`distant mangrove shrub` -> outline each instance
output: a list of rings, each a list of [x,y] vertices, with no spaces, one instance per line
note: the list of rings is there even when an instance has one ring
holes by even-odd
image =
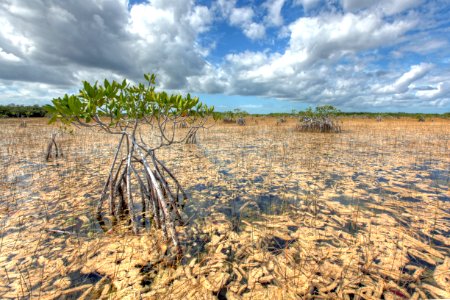
[[[222,119],[225,124],[226,123],[235,123],[235,115],[232,111],[228,111],[224,113],[223,112]]]
[[[235,115],[237,119],[236,120],[236,124],[241,125],[239,126],[244,126],[246,125],[246,121],[245,117],[249,115],[249,113],[245,111],[238,109],[234,109],[234,115]]]
[[[245,111],[243,111],[237,108],[232,111],[227,111],[223,113],[221,113],[221,119],[222,119],[224,123],[235,123],[239,125],[243,126],[246,124],[245,117],[249,115],[250,114]]]
[[[310,107],[304,112],[302,112],[300,118],[299,123],[297,126],[297,130],[304,132],[332,132],[337,133],[342,131],[340,124],[336,117],[339,112],[339,110],[334,107],[330,105],[317,106],[314,111]]]

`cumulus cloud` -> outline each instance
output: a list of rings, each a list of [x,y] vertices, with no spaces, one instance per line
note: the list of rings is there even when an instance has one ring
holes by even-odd
[[[304,9],[307,10],[311,9],[315,7],[319,4],[321,0],[294,0],[294,5],[299,5],[303,6]]]
[[[236,0],[217,0],[216,3],[220,11],[223,16],[228,17],[231,13],[236,4]]]
[[[205,61],[202,55],[203,50],[196,42],[198,34],[206,30],[212,19],[212,14],[206,6],[195,6],[188,1],[154,1],[152,2],[135,5],[131,8],[129,25],[127,29],[134,38],[130,48],[134,49],[133,60],[138,63],[133,69],[137,75],[148,71],[150,67],[158,73],[162,87],[169,89],[179,89],[186,88],[186,77],[199,74],[205,65]]]
[[[116,70],[122,72],[128,71],[130,58],[130,53],[127,49],[127,43],[130,39],[124,30],[123,24],[127,22],[126,7],[124,3],[116,1],[104,1],[100,2],[88,1],[81,5],[75,1],[67,1],[63,3],[56,1],[41,2],[16,0],[3,2],[0,7],[0,18],[4,29],[0,33],[0,46],[21,59],[15,63],[0,61],[0,67],[5,71],[0,75],[3,79],[49,83],[64,85],[68,85],[74,82],[73,70],[77,68],[99,68]]]
[[[209,25],[212,21],[212,14],[206,6],[195,5],[193,1],[165,1],[155,0],[132,6],[130,11],[125,0],[85,0],[82,5],[76,1],[60,1],[52,0],[45,2],[18,0],[12,0],[0,3],[0,22],[3,28],[0,33],[0,56],[1,78],[13,81],[27,81],[49,83],[68,86],[75,84],[78,80],[77,72],[98,74],[105,70],[111,75],[118,74],[136,79],[141,77],[144,72],[155,71],[160,74],[160,84],[165,88],[184,88],[187,76],[199,74],[205,64],[202,49],[196,42],[199,34],[208,30]]]
[[[419,98],[428,100],[432,100],[444,97],[449,98],[450,96],[450,82],[440,82],[436,87],[431,89],[425,90],[420,90],[416,92],[416,96],[420,97]]]
[[[12,53],[5,52],[0,46],[0,60],[15,62],[17,62],[21,60],[21,59]]]
[[[254,13],[251,7],[242,7],[240,8],[234,8],[231,10],[230,17],[230,23],[233,25],[243,25],[247,23],[251,23]]]
[[[338,2],[315,0],[267,0],[239,6],[237,0],[215,0],[211,2],[188,0],[147,0],[130,6],[127,0],[84,0],[81,6],[78,1],[4,0],[0,4],[0,103],[19,101],[44,101],[68,91],[74,91],[82,79],[93,81],[105,77],[119,80],[124,77],[137,81],[146,71],[156,72],[160,88],[186,92],[248,95],[312,103],[327,103],[352,110],[389,107],[447,107],[450,102],[450,73],[442,71],[450,66],[450,59],[444,50],[450,42],[443,34],[435,35],[447,31],[441,27],[447,21],[445,14],[433,19],[439,11],[434,5],[417,0],[380,0],[342,0]],[[226,41],[226,32],[219,32],[226,26],[237,28],[248,38],[234,50],[230,44],[227,50],[214,51],[217,30]],[[294,11],[300,12],[298,16],[283,15],[286,4]],[[245,49],[248,44],[256,47]]]
[[[378,0],[342,0],[342,5],[345,11],[355,11],[361,9],[367,8],[379,2]]]
[[[382,93],[396,93],[394,94],[404,93],[408,91],[411,84],[416,81],[422,78],[432,69],[433,65],[426,63],[422,63],[420,64],[411,66],[410,70],[399,77],[393,84],[381,87],[376,87],[376,91]]]
[[[338,104],[350,91],[367,84],[367,79],[363,67],[356,63],[352,66],[344,64],[338,64],[339,61],[346,58],[355,59],[355,53],[393,44],[411,27],[411,23],[401,21],[395,22],[386,22],[378,15],[357,15],[348,13],[344,15],[329,15],[318,17],[307,17],[301,18],[289,26],[289,45],[284,52],[256,52],[248,51],[226,56],[225,63],[218,68],[208,69],[214,73],[228,73],[229,77],[216,78],[216,82],[224,81],[221,86],[225,89],[221,92],[273,97],[284,99],[293,99],[314,102],[322,101],[326,99],[334,99]],[[349,74],[360,74],[361,78],[348,78]],[[215,75],[209,73],[208,78]],[[361,92],[355,91],[355,96]]]
[[[227,20],[231,26],[239,27],[242,31],[245,36],[252,40],[256,40],[261,39],[265,37],[266,29],[264,25],[260,23],[254,21],[255,13],[251,6],[236,7],[236,0],[219,0],[216,2],[216,6],[220,12],[221,16]]]
[[[66,88],[59,88],[52,84],[41,83],[37,82],[21,82],[17,81],[9,82],[5,82],[0,80],[0,104],[10,104],[12,103],[22,105],[30,105],[47,103],[53,97],[62,95],[68,92]]]
[[[268,12],[265,19],[268,24],[271,25],[276,26],[280,26],[284,24],[283,15],[282,17],[281,12],[282,8],[286,1],[284,0],[268,0],[263,4],[265,8],[266,8]]]
[[[344,15],[333,15],[318,17],[302,18],[290,25],[291,36],[290,39],[290,50],[301,54],[305,60],[312,61],[322,58],[330,58],[334,56],[340,56],[346,53],[351,52],[365,50],[377,47],[384,47],[397,42],[401,35],[414,26],[413,22],[404,21],[386,22],[377,14],[366,14],[356,15],[352,13],[348,13]]]
[[[287,35],[289,39],[288,46],[281,52],[265,51],[247,51],[227,55],[221,65],[209,67],[205,78],[215,83],[216,90],[222,93],[259,96],[282,99],[286,99],[316,103],[328,103],[349,109],[361,109],[391,107],[418,107],[431,104],[437,107],[445,107],[449,102],[445,87],[438,84],[432,90],[416,92],[411,91],[414,83],[423,78],[434,68],[434,64],[424,63],[412,65],[409,69],[397,75],[398,69],[390,70],[374,65],[379,60],[384,60],[383,55],[378,54],[379,49],[388,48],[402,43],[410,30],[417,26],[416,21],[409,18],[385,19],[384,15],[376,11],[363,11],[359,13],[325,13],[317,16],[300,18],[289,25]],[[193,87],[199,87],[206,81],[201,76],[191,81]],[[427,99],[440,99],[433,102],[421,102]]]
[[[408,9],[418,6],[423,0],[342,0],[342,5],[344,10],[354,12],[363,9],[372,8],[383,12],[384,14],[389,15],[400,13]]]
[[[398,57],[405,55],[405,52],[412,52],[423,55],[440,53],[438,52],[446,50],[450,45],[449,41],[444,39],[432,38],[425,36],[421,35],[417,35],[412,41],[410,41],[405,45],[396,50],[396,53]]]
[[[260,39],[264,37],[265,35],[265,27],[261,24],[255,23],[253,22],[244,27],[244,34],[251,39],[254,40]]]

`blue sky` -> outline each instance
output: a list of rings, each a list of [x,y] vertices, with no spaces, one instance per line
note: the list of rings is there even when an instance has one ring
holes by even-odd
[[[287,112],[321,104],[331,104],[345,111],[450,112],[450,2],[446,0],[429,1],[421,0],[159,0],[98,0],[68,1],[5,0],[0,3],[0,104],[45,104],[55,97],[78,91],[82,80],[94,81],[106,78],[119,80],[127,78],[138,83],[144,73],[153,72],[158,75],[158,88],[177,93],[190,93],[200,96],[201,100],[223,111],[238,108],[254,113]]]

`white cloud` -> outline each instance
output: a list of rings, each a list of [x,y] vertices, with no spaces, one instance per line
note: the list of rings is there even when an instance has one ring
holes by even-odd
[[[204,32],[208,30],[209,26],[212,22],[213,21],[213,17],[211,12],[207,7],[203,6],[196,6],[188,19],[190,24],[192,28],[197,28],[198,32]]]
[[[285,78],[308,71],[315,64],[324,61],[334,62],[345,56],[350,56],[359,51],[390,45],[398,41],[401,36],[412,24],[404,22],[385,23],[380,17],[373,15],[355,15],[350,13],[343,15],[329,15],[322,17],[301,18],[289,26],[290,34],[289,47],[282,53],[273,53],[269,54],[258,52],[246,52],[226,58],[230,64],[229,69],[242,71],[236,77],[260,83],[264,80],[277,82],[280,78],[285,86]],[[286,96],[291,93],[286,85]],[[292,78],[293,84],[295,84],[295,78]],[[249,65],[247,61],[254,61]],[[281,89],[277,94],[282,94]]]
[[[294,5],[301,5],[303,6],[305,10],[307,10],[311,9],[315,7],[319,4],[321,0],[294,0]]]
[[[399,51],[402,53],[406,51],[414,52],[420,54],[427,54],[438,51],[448,49],[449,45],[448,41],[443,39],[431,38],[427,37],[423,38],[418,37],[405,46],[400,48]]]
[[[1,71],[0,80],[38,82],[57,84],[63,86],[79,84],[79,73],[90,78],[97,74],[104,74],[111,78],[115,78],[116,74],[136,80],[141,79],[142,74],[151,71],[159,74],[159,82],[163,88],[187,88],[187,77],[200,74],[206,63],[204,56],[209,51],[198,44],[198,36],[208,30],[212,20],[212,13],[207,6],[194,5],[194,1],[176,0],[154,0],[129,7],[125,0],[85,0],[81,6],[77,3],[53,1],[49,3],[16,0],[0,4],[0,65]]]
[[[41,105],[47,104],[50,99],[57,97],[59,97],[65,93],[68,93],[66,89],[56,87],[52,84],[48,84],[32,82],[4,82],[0,81],[0,105],[6,105],[12,103],[22,105],[32,105],[36,104]]]
[[[388,15],[391,15],[399,13],[415,7],[419,5],[422,1],[423,0],[394,0],[396,1],[390,0],[384,0],[380,6],[384,13]]]
[[[11,53],[5,52],[0,46],[0,60],[4,60],[13,62],[17,62],[21,61],[21,59],[15,55]]]
[[[201,88],[200,82],[205,82],[205,78],[214,83],[216,88],[223,93],[269,97],[305,101],[311,103],[329,103],[342,107],[366,109],[370,107],[383,107],[391,105],[398,107],[410,107],[415,95],[409,92],[411,84],[425,76],[432,68],[432,64],[419,64],[393,79],[394,83],[390,84],[388,79],[394,76],[392,71],[372,70],[371,61],[384,58],[377,54],[378,49],[395,45],[401,42],[409,30],[416,24],[409,19],[395,19],[387,22],[381,14],[367,12],[359,13],[333,14],[329,13],[313,17],[302,17],[288,26],[289,43],[287,48],[280,52],[262,51],[248,51],[227,55],[223,64],[209,67],[206,74],[190,81],[192,88]],[[359,53],[366,53],[369,57],[360,56]],[[440,101],[440,107],[446,102]],[[377,93],[372,92],[376,86]],[[379,92],[384,88],[384,93]],[[416,105],[421,104],[416,100]]]
[[[236,4],[236,0],[217,0],[216,3],[216,4],[221,12],[222,15],[226,17],[228,17],[231,13]]]
[[[380,11],[387,15],[393,15],[415,7],[419,5],[423,0],[342,0],[342,5],[345,11],[349,11],[354,12],[363,9],[368,9],[368,8]]]
[[[238,26],[242,28],[244,35],[253,40],[260,39],[265,36],[265,27],[261,24],[256,23],[252,21],[253,17],[254,17],[254,13],[251,7],[244,7],[240,8],[232,8],[229,18],[231,26],[232,25]]]
[[[265,28],[263,25],[256,23],[251,23],[245,26],[244,27],[244,34],[249,38],[253,40],[260,39],[262,39],[265,35]]]
[[[13,55],[20,57],[23,55],[29,55],[34,51],[35,47],[33,41],[22,33],[14,28],[13,24],[5,18],[0,18],[0,26],[1,30],[0,33],[0,37],[7,41],[10,47],[13,48]]]
[[[450,98],[450,82],[440,82],[435,88],[428,90],[420,90],[416,92],[416,96],[422,99],[431,100],[433,100],[442,97]]]
[[[207,7],[194,5],[188,1],[157,1],[135,5],[131,8],[130,15],[129,31],[139,37],[134,43],[136,51],[135,56],[140,65],[139,74],[152,70],[157,72],[163,88],[172,89],[187,88],[187,76],[199,74],[205,65],[204,55],[209,52],[197,44],[197,38],[199,34],[207,31],[212,21],[212,13]]]
[[[394,94],[404,93],[408,91],[411,84],[416,81],[422,78],[433,68],[432,64],[423,63],[411,66],[410,70],[399,77],[393,84],[381,87],[375,87],[375,92],[386,93],[396,93]]]
[[[230,19],[230,24],[235,25],[242,25],[253,22],[252,21],[252,20],[254,13],[251,7],[243,7],[239,8],[234,8],[231,10]]]
[[[130,18],[131,22],[129,28],[130,32],[137,35],[142,39],[150,43],[154,42],[161,38],[162,42],[166,39],[172,38],[169,34],[176,34],[176,27],[174,32],[169,29],[174,28],[175,18],[174,13],[168,10],[159,9],[150,5],[142,4],[133,6],[130,12]]]
[[[438,12],[437,5],[427,4],[419,10],[411,10],[421,3],[415,0],[396,1],[342,0],[343,12],[332,1],[310,0],[281,0],[249,1],[251,6],[237,7],[236,0],[219,0],[200,5],[193,0],[150,0],[129,7],[127,0],[85,0],[82,5],[72,1],[47,1],[10,0],[0,2],[0,102],[5,103],[27,101],[44,101],[68,91],[76,91],[80,81],[86,79],[92,81],[105,77],[120,80],[125,77],[137,81],[146,72],[157,72],[160,88],[201,93],[221,93],[237,95],[249,95],[314,103],[329,103],[342,108],[361,109],[391,107],[446,107],[450,102],[450,80],[449,59],[445,49],[450,44],[445,34],[447,16],[441,14],[439,23],[432,18]],[[225,22],[235,27],[256,43],[243,43],[258,47],[236,51],[231,44],[215,51],[227,37],[227,32],[216,33]],[[300,4],[304,11],[293,21],[282,13],[285,5],[294,5],[288,8],[301,12]],[[433,64],[421,63],[417,56]],[[273,36],[275,30],[279,36]]]
[[[349,52],[359,51],[379,47],[387,46],[397,42],[403,33],[412,28],[414,23],[406,21],[398,21],[391,23],[385,22],[379,15],[373,14],[365,14],[357,15],[350,13],[343,15],[331,15],[322,17],[302,18],[290,25],[291,36],[290,41],[290,50],[302,53],[305,59],[312,61],[323,58],[331,58],[337,55],[338,57]]]
[[[356,10],[367,8],[375,4],[381,2],[378,0],[341,0],[343,8],[346,11],[358,11]]]
[[[270,25],[279,26],[283,25],[284,21],[282,16],[281,13],[282,8],[285,3],[285,0],[267,0],[263,5],[267,10],[268,12],[265,19],[268,24]]]
[[[226,61],[230,63],[238,69],[245,69],[243,70],[250,68],[264,65],[268,61],[268,57],[265,53],[261,52],[256,52],[247,51],[237,54],[229,54],[225,56]]]
[[[239,108],[260,108],[264,106],[261,104],[243,104],[245,105],[240,105]]]
[[[264,25],[253,21],[255,14],[253,9],[249,6],[239,7],[235,7],[236,1],[230,1],[218,0],[217,4],[223,16],[228,20],[230,25],[240,27],[245,36],[252,40],[256,40],[261,39],[265,36],[266,31]]]

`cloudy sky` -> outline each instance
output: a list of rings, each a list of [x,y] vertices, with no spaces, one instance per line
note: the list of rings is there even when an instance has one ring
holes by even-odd
[[[215,105],[218,110],[240,108],[250,112],[261,113],[299,109],[320,104],[332,104],[345,111],[450,112],[450,0],[427,1],[423,0],[129,0],[0,0],[0,104],[43,104],[65,93],[78,92],[81,80],[96,81],[104,78],[117,79],[129,78],[137,83],[147,71],[158,74],[158,88],[174,92],[198,94],[204,102]]]

